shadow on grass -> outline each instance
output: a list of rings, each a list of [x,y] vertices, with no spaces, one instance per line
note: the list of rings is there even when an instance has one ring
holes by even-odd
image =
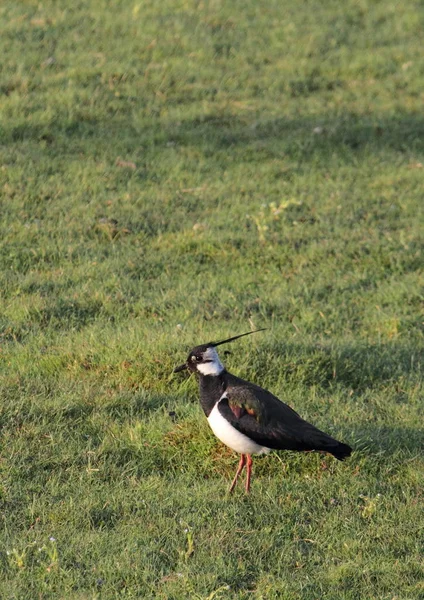
[[[414,153],[414,157],[424,152],[424,118],[420,115],[403,113],[392,116],[381,114],[366,116],[350,113],[334,116],[326,114],[300,117],[293,119],[282,116],[275,119],[259,119],[252,116],[243,118],[237,115],[219,112],[175,122],[148,115],[141,122],[118,114],[109,120],[78,115],[74,118],[43,125],[25,123],[9,127],[3,126],[3,144],[12,144],[31,141],[42,144],[43,152],[56,154],[59,146],[67,155],[74,153],[80,154],[84,149],[80,142],[85,142],[89,151],[100,145],[103,157],[108,151],[114,161],[117,154],[136,156],[146,155],[150,149],[155,153],[161,149],[198,147],[210,161],[222,159],[222,153],[231,148],[232,152],[226,159],[257,162],[268,159],[283,157],[300,162],[312,160],[326,162],[337,154],[348,161],[363,150],[379,151],[385,149],[407,154]]]
[[[123,423],[135,419],[139,419],[150,416],[166,407],[170,397],[162,394],[149,394],[146,392],[141,392],[132,393],[128,392],[121,394],[111,402],[104,406],[103,410],[114,420],[119,423]]]
[[[381,388],[392,384],[398,395],[397,402],[406,401],[402,383],[416,377],[420,376],[424,362],[424,349],[395,343],[379,344],[350,344],[329,346],[318,344],[311,346],[296,344],[285,344],[276,343],[261,347],[256,361],[264,366],[255,369],[255,378],[266,377],[272,367],[282,373],[284,378],[292,383],[313,386],[329,387],[333,385],[341,385],[351,391],[362,393],[369,390]]]
[[[421,428],[414,429],[409,427],[403,427],[394,425],[375,425],[368,423],[359,423],[352,427],[338,427],[338,434],[339,438],[348,443],[353,447],[354,451],[367,454],[378,455],[379,453],[390,454],[401,451],[405,451],[411,454],[422,454],[424,447],[424,434]]]
[[[271,120],[245,120],[232,116],[221,116],[211,115],[172,125],[167,129],[174,143],[201,146],[211,144],[218,150],[241,145],[246,147],[255,142],[272,142],[278,142],[281,151],[295,159],[301,155],[306,159],[311,157],[318,150],[328,149],[331,153],[341,149],[354,151],[362,149],[367,146],[378,147],[387,147],[397,151],[408,151],[417,146],[423,151],[424,120],[421,116],[411,115],[404,115],[397,117],[377,116],[370,118],[348,113],[335,118],[327,115],[309,116],[296,119],[279,118]],[[266,150],[266,146],[257,148],[259,159],[262,152]]]

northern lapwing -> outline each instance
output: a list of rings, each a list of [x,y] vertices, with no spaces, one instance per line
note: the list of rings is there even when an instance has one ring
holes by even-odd
[[[227,371],[219,359],[216,347],[264,329],[260,329],[216,342],[212,342],[194,347],[190,352],[185,363],[174,369],[174,373],[187,369],[199,375],[200,402],[212,430],[218,439],[233,450],[241,454],[240,461],[229,491],[233,491],[239,476],[246,465],[247,475],[245,486],[246,492],[250,491],[252,463],[251,454],[263,454],[275,450],[315,451],[330,453],[338,460],[343,460],[351,454],[352,450],[349,446],[336,440],[304,420],[291,408],[267,390],[233,375]]]

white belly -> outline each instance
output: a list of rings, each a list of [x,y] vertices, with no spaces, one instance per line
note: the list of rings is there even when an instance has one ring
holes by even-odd
[[[218,409],[218,402],[209,415],[208,420],[210,427],[218,439],[226,445],[235,451],[242,454],[257,454],[266,453],[271,450],[260,445],[233,427],[221,414]]]

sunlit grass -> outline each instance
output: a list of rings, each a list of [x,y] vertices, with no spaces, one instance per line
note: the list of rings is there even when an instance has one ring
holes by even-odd
[[[2,218],[0,222],[1,455],[0,504],[1,509],[0,596],[9,599],[47,598],[276,599],[298,600],[417,599],[424,595],[422,558],[423,498],[422,420],[423,318],[422,232],[423,226],[422,8],[419,3],[367,2],[246,2],[5,2],[0,6],[2,65],[0,115],[0,179]],[[234,344],[226,361],[229,369],[270,389],[308,419],[356,449],[344,464],[315,454],[273,454],[255,459],[251,497],[244,497],[242,485],[230,499],[226,493],[238,459],[213,437],[199,407],[195,379],[171,374],[193,345],[252,329],[267,326],[267,331]]]

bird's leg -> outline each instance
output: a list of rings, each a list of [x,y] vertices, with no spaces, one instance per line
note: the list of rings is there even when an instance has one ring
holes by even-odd
[[[245,487],[246,493],[250,493],[250,489],[251,475],[252,467],[253,459],[252,461],[251,455],[246,455],[247,459],[247,474]]]
[[[246,456],[242,453],[240,459],[236,473],[229,490],[229,493],[232,493],[234,489],[239,476],[243,469],[246,463]]]

